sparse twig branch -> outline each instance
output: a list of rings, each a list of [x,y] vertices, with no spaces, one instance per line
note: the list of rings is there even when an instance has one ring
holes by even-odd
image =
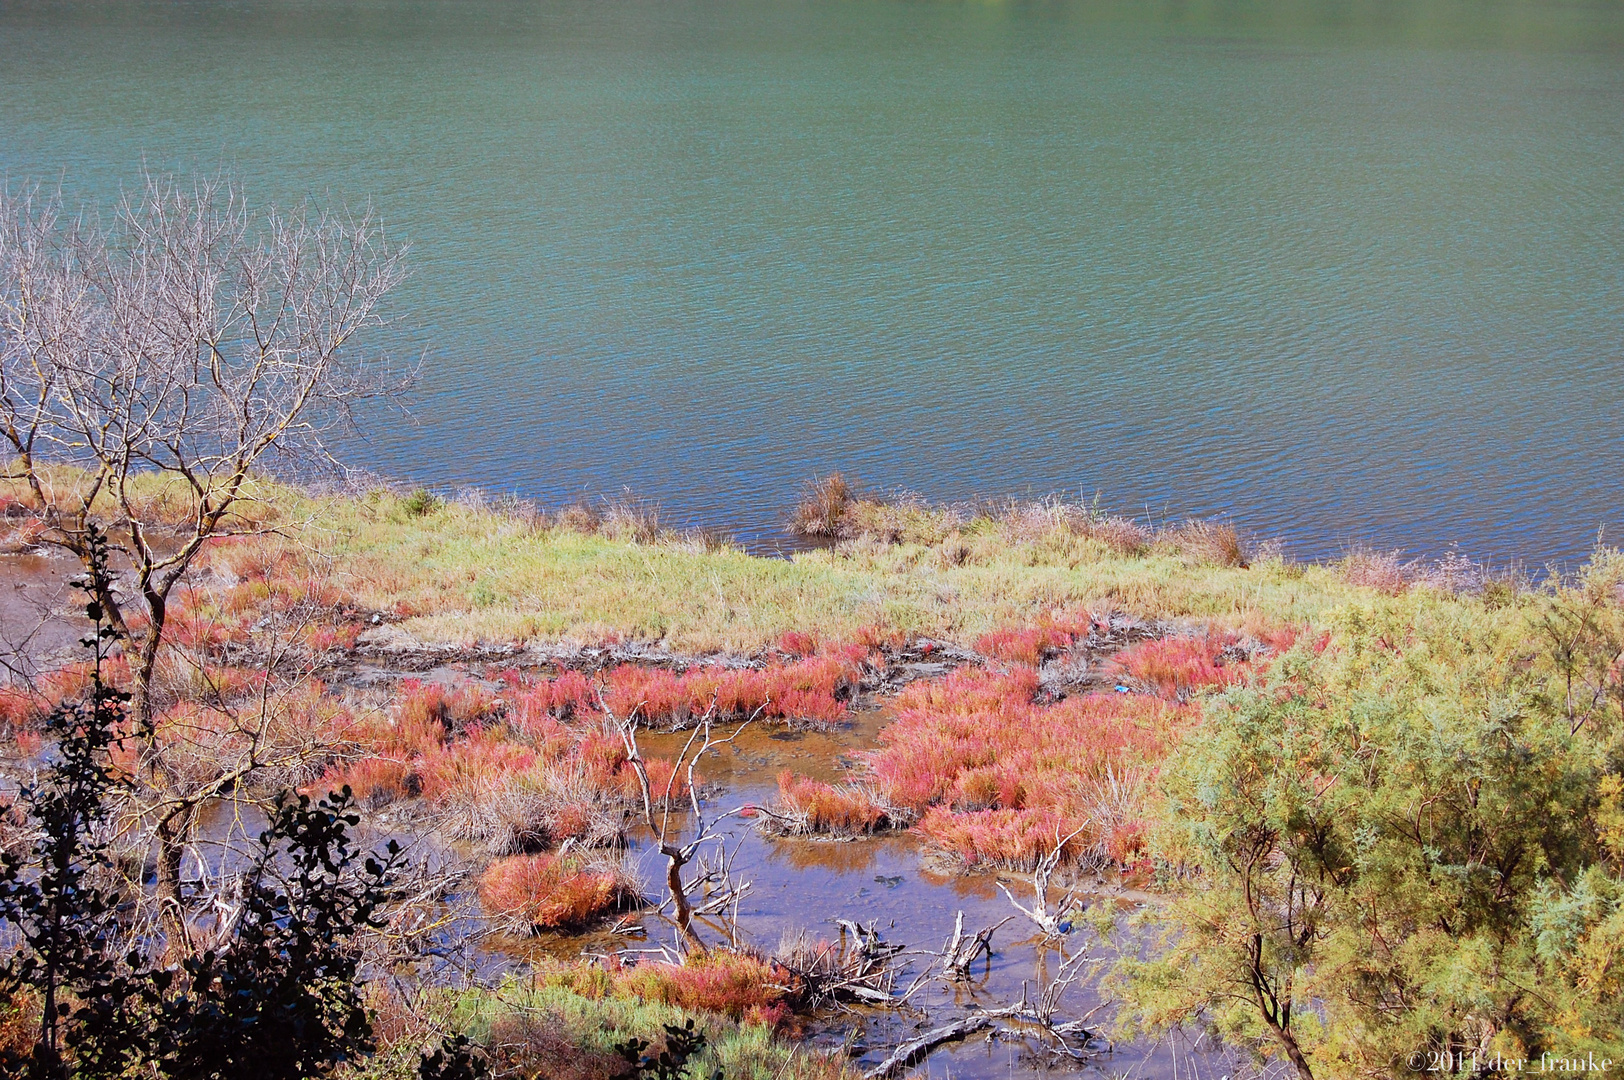
[[[686,742],[661,793],[661,812],[656,816],[654,788],[638,742],[638,708],[630,709],[625,717],[617,716],[599,688],[596,694],[599,706],[621,737],[629,765],[637,778],[644,822],[655,839],[659,851],[666,859],[666,882],[668,897],[681,941],[692,950],[703,953],[708,949],[692,925],[698,913],[689,896],[693,885],[718,882],[707,869],[694,884],[683,882],[683,871],[703,846],[718,839],[715,827],[721,820],[745,812],[744,806],[727,812],[707,823],[700,794],[696,766],[709,752],[732,743],[764,712],[765,703],[724,738],[715,737],[714,727],[717,705],[713,699]],[[671,816],[673,788],[680,773],[686,781],[694,835],[685,843],[673,840]],[[703,904],[708,912],[718,912],[736,904],[749,884],[728,880],[719,905]]]
[[[1050,879],[1058,867],[1068,843],[1083,832],[1088,824],[1088,821],[1062,838],[1057,827],[1055,847],[1039,862],[1033,876],[1034,903],[1029,907],[1018,902],[1002,880],[994,882],[1017,910],[1033,921],[1047,938],[1063,936],[1069,927],[1066,918],[1076,899],[1074,893],[1068,892],[1051,911],[1048,899],[1048,890]]]

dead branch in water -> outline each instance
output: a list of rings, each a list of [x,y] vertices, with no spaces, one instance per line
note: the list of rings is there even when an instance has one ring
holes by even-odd
[[[851,920],[836,919],[841,932],[839,941],[813,944],[800,937],[781,949],[774,961],[796,976],[804,1002],[814,1008],[827,1004],[856,1003],[891,1006],[900,1004],[907,998],[894,993],[897,971],[895,960],[903,951],[903,946],[885,942],[874,924],[865,927]]]
[[[1084,830],[1090,822],[1086,821],[1063,838],[1056,829],[1056,843],[1052,851],[1039,862],[1033,876],[1034,906],[1028,907],[1018,902],[1002,881],[994,882],[1016,909],[1034,922],[1047,938],[1061,937],[1070,930],[1065,916],[1075,901],[1075,894],[1069,891],[1050,912],[1048,900],[1048,888],[1051,877],[1057,868],[1067,844]]]
[[[881,1063],[863,1074],[864,1080],[885,1080],[920,1062],[937,1048],[948,1043],[962,1040],[970,1035],[993,1026],[993,1020],[984,1014],[964,1018],[936,1028],[899,1046]]]
[[[970,937],[965,937],[963,931],[964,911],[958,910],[952,937],[944,946],[941,955],[944,975],[952,982],[965,982],[970,980],[970,968],[976,959],[985,956],[989,971],[992,954],[991,937],[994,932],[1015,918],[1010,916]]]

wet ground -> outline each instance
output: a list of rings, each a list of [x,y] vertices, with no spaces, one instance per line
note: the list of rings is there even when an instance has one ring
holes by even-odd
[[[1047,940],[998,888],[992,873],[966,874],[905,830],[854,841],[766,836],[758,818],[728,817],[717,828],[717,849],[730,853],[733,876],[750,884],[731,923],[709,917],[699,930],[712,943],[732,936],[771,952],[799,936],[832,942],[840,938],[839,919],[876,927],[887,942],[904,947],[897,990],[919,983],[903,1009],[853,1007],[823,1016],[806,1030],[806,1042],[825,1050],[844,1046],[865,1070],[883,1060],[895,1046],[956,1018],[1036,999],[1063,964],[1082,956],[1101,958],[1075,964],[1085,975],[1063,993],[1054,1020],[1082,1021],[1098,1038],[1071,1037],[1069,1044],[1081,1057],[1056,1053],[1053,1041],[1011,1023],[937,1050],[914,1071],[915,1075],[962,1080],[1010,1080],[1048,1076],[1124,1076],[1163,1080],[1224,1078],[1252,1071],[1231,1053],[1181,1042],[1110,1044],[1112,1009],[1097,984],[1097,974],[1114,952],[1084,922],[1061,940]],[[775,802],[778,774],[785,769],[831,783],[851,776],[861,767],[861,752],[874,748],[888,717],[880,708],[856,710],[850,723],[828,730],[788,730],[780,725],[754,725],[699,764],[706,816]],[[0,556],[0,641],[8,666],[31,672],[71,659],[83,626],[73,610],[78,594],[65,585],[78,566],[69,560],[22,554]],[[511,939],[495,943],[498,969],[540,951],[561,956],[674,946],[675,929],[657,914],[644,914],[641,932]],[[974,964],[972,981],[953,983],[940,978],[940,952],[960,913],[968,934],[1015,916],[993,934],[994,954]],[[1156,898],[1136,888],[1144,883],[1111,874],[1074,883],[1087,909],[1109,908],[1117,924]],[[627,857],[652,897],[664,875],[664,861],[645,836],[634,836]],[[678,758],[689,734],[643,734],[645,755]],[[249,836],[256,828],[222,815],[205,832]],[[1031,878],[1005,874],[1002,879],[1023,903],[1031,900]],[[391,683],[400,674],[373,669],[356,678],[356,684]],[[454,681],[470,677],[461,666],[428,673]],[[686,817],[674,827],[692,829]],[[1054,889],[1051,904],[1066,890]]]
[[[737,931],[743,940],[771,951],[799,935],[835,942],[840,919],[876,926],[887,942],[906,947],[899,992],[923,975],[927,977],[902,1009],[855,1008],[828,1017],[809,1031],[808,1042],[821,1047],[848,1045],[862,1069],[880,1063],[895,1046],[960,1016],[1014,1005],[1023,998],[1034,1002],[1062,965],[1081,954],[1101,959],[1076,965],[1089,973],[1063,994],[1054,1021],[1083,1020],[1100,1038],[1070,1040],[1073,1049],[1088,1048],[1081,1061],[1053,1052],[1053,1042],[1006,1026],[998,1037],[977,1036],[939,1049],[914,1071],[917,1076],[986,1080],[1048,1076],[1227,1077],[1250,1070],[1230,1052],[1194,1048],[1187,1041],[1112,1045],[1108,1036],[1114,1014],[1096,984],[1098,972],[1116,952],[1084,924],[1059,941],[1050,940],[997,889],[993,873],[965,874],[904,830],[855,841],[766,837],[755,820],[732,818],[716,829],[733,857],[732,872],[751,886],[737,910]],[[702,765],[706,814],[774,801],[778,771],[788,769],[831,782],[849,774],[856,754],[875,745],[886,716],[875,709],[857,714],[850,726],[830,731],[791,731],[767,727],[750,729],[733,745],[712,752]],[[973,981],[952,983],[930,974],[961,910],[969,934],[1016,915],[993,935],[994,955],[973,965]],[[1079,881],[1075,886],[1088,911],[1105,904],[1118,924],[1154,898],[1115,873]],[[675,945],[674,929],[658,917],[644,917],[646,936],[598,935],[585,944],[590,952]],[[627,859],[650,887],[663,879],[664,861],[645,838],[635,841]],[[675,757],[688,736],[643,736],[642,750],[648,756]],[[1007,873],[1001,876],[1015,896],[1030,904],[1031,878]],[[733,928],[714,918],[701,928],[708,941],[724,941]],[[574,941],[556,937],[528,944],[555,953]],[[1051,888],[1051,905],[1066,892]]]
[[[25,553],[0,555],[0,666],[17,675],[30,676],[80,657],[77,644],[87,625],[80,616],[82,594],[68,586],[68,581],[81,570],[76,559],[43,554]]]

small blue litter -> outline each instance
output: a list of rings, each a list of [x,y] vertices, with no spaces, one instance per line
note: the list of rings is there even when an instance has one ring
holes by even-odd
[[[1114,690],[1118,693],[1127,693],[1131,692],[1127,686],[1121,685],[1116,685]]]
[[[1058,924],[1057,928],[1061,934],[1069,934],[1072,930],[1073,925],[1071,921],[1067,920]]]

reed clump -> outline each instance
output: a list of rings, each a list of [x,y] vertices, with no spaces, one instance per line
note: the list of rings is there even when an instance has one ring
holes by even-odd
[[[856,499],[853,488],[842,473],[836,472],[813,480],[807,484],[792,520],[792,529],[802,536],[834,538],[840,536],[845,523],[846,516]]]

